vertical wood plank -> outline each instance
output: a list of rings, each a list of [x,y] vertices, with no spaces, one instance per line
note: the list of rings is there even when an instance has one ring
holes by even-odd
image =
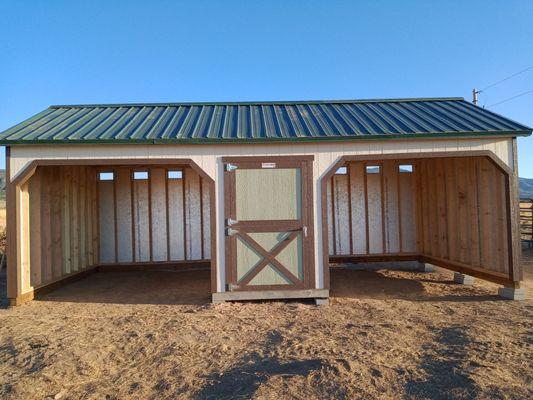
[[[468,169],[467,173],[468,177],[468,192],[469,222],[470,259],[473,266],[480,266],[481,257],[480,252],[479,214],[478,203],[478,189],[477,191],[478,184],[477,165],[476,160],[468,157],[467,162]]]
[[[362,162],[363,171],[364,185],[364,196],[365,200],[364,204],[365,220],[365,234],[366,254],[370,254],[370,231],[369,224],[370,226],[369,215],[369,204],[368,181],[367,164]]]
[[[31,285],[30,281],[31,275],[30,248],[30,229],[29,225],[30,221],[29,204],[29,183],[27,182],[19,186],[20,187],[18,191],[17,200],[19,212],[18,219],[18,226],[20,227],[19,238],[21,257],[21,293],[29,292],[31,289]]]
[[[148,187],[148,226],[149,246],[149,261],[153,261],[153,229],[152,206],[152,169],[148,169],[148,179],[147,183]]]
[[[203,223],[203,238],[204,244],[203,248],[204,250],[203,259],[211,259],[211,235],[213,234],[211,231],[211,200],[210,187],[209,182],[204,179],[202,181],[203,188],[202,192],[203,202],[203,216],[204,214]]]
[[[62,236],[61,234],[62,230],[62,196],[61,167],[56,166],[50,167],[52,170],[52,182],[50,182],[51,190],[51,226],[52,248],[52,264],[53,268],[52,273],[53,279],[58,279],[63,275]]]
[[[330,192],[331,205],[332,217],[331,215],[332,233],[332,251],[333,249],[332,255],[338,255],[337,248],[337,244],[336,221],[336,204],[335,191],[336,193],[335,184],[335,175],[332,175],[330,182],[330,186],[331,194]]]
[[[181,179],[172,179],[168,180],[169,226],[169,240],[170,258],[172,261],[185,260],[184,249],[184,235],[185,228],[183,227],[184,223],[183,200],[183,178]]]
[[[30,284],[33,286],[38,286],[42,283],[41,270],[41,248],[42,250],[41,240],[42,236],[41,231],[41,211],[42,203],[41,199],[42,183],[42,168],[38,168],[34,175],[30,178],[29,185],[30,207],[30,252],[31,276]]]
[[[78,199],[79,228],[79,259],[80,271],[86,268],[88,263],[87,262],[86,237],[86,173],[86,169],[83,165],[79,169]]]
[[[398,194],[399,190],[398,184],[399,176],[399,167],[396,161],[392,161],[387,161],[382,164],[383,169],[382,173],[383,185],[384,205],[383,203],[385,228],[384,233],[386,241],[385,251],[388,253],[400,253],[400,237],[399,198]]]
[[[113,191],[114,182],[101,180],[99,182],[98,194],[99,200],[99,235],[100,239],[99,243],[100,255],[100,263],[115,263],[115,219],[114,212],[115,212],[113,195],[114,189]]]
[[[353,230],[352,195],[352,180],[351,165],[352,164],[348,163],[345,165],[347,174],[348,206],[348,213],[349,235],[349,254],[354,254],[353,235]]]
[[[493,177],[495,193],[495,205],[494,212],[496,220],[496,233],[497,271],[505,273],[509,273],[508,262],[507,244],[508,240],[507,235],[505,212],[505,183],[503,174],[496,168],[492,166]]]
[[[79,227],[78,202],[79,167],[75,166],[72,169],[72,176],[70,184],[70,199],[69,206],[72,222],[70,226],[71,246],[71,254],[72,272],[77,272],[79,269]]]
[[[51,215],[51,208],[52,200],[51,202],[52,190],[51,192],[52,179],[50,167],[42,167],[42,174],[44,185],[42,185],[41,203],[41,238],[42,246],[41,257],[42,273],[43,275],[42,284],[50,282],[55,278],[53,274],[52,255],[52,241],[51,228],[52,224]]]
[[[492,251],[494,244],[492,236],[491,216],[492,212],[490,199],[494,196],[490,191],[489,172],[487,166],[486,159],[476,158],[476,165],[478,177],[479,225],[481,252],[481,257],[480,261],[482,267],[489,269],[493,269],[493,256]]]
[[[137,262],[143,262],[150,261],[150,233],[149,202],[148,180],[133,180],[134,188],[134,198],[135,210],[134,214],[135,218],[135,245],[136,253],[135,257]]]
[[[365,172],[363,163],[357,162],[359,163],[349,163],[349,168],[348,172],[351,176],[351,195],[352,217],[351,221],[352,229],[352,234],[353,250],[355,254],[367,254],[367,234],[366,203],[365,180]]]
[[[201,259],[205,259],[204,252],[204,217],[203,196],[203,181],[202,177],[199,177],[199,194],[200,206],[199,204],[200,212],[200,230],[201,252]]]
[[[61,234],[62,242],[62,258],[63,274],[68,274],[72,271],[71,252],[71,236],[70,232],[71,220],[70,201],[71,197],[70,193],[71,179],[71,166],[65,166],[61,168],[62,174],[61,173],[62,188],[62,216],[61,214],[62,224]]]
[[[438,217],[438,242],[439,256],[446,259],[449,257],[448,250],[448,238],[447,215],[446,201],[447,195],[447,190],[444,165],[445,160],[441,159],[436,159],[436,186]]]
[[[184,260],[189,260],[188,254],[187,241],[187,226],[188,222],[187,217],[187,207],[188,207],[186,199],[187,199],[186,192],[188,169],[184,168],[182,172],[182,200],[183,210],[182,208],[183,214],[183,248]]]
[[[458,199],[456,179],[456,163],[454,158],[444,159],[444,169],[446,186],[446,213],[447,221],[446,219],[448,246],[448,257],[450,260],[457,261],[459,260],[459,243],[458,220],[457,216],[458,208]]]
[[[383,217],[382,212],[383,208],[382,203],[382,170],[380,167],[380,173],[366,173],[367,183],[367,192],[368,198],[367,202],[368,206],[369,248],[369,254],[384,253],[383,240],[384,229],[383,228]]]
[[[333,175],[334,183],[334,192],[335,230],[336,235],[335,242],[335,247],[338,255],[346,255],[350,254],[350,245],[349,240],[350,236],[349,221],[348,190],[348,182],[347,175]]]
[[[117,215],[116,219],[117,223],[117,232],[116,236],[117,240],[117,260],[122,263],[133,262],[132,241],[132,216],[131,199],[132,195],[131,190],[130,168],[120,167],[122,168],[116,168],[116,178],[115,185],[116,193],[115,197],[116,201],[116,209]]]
[[[454,160],[456,172],[457,208],[457,212],[458,252],[457,256],[459,261],[466,264],[471,262],[469,247],[469,215],[468,202],[467,179],[467,166],[464,158],[460,157]]]
[[[153,261],[165,261],[167,258],[167,243],[166,222],[167,218],[166,211],[166,195],[165,190],[166,184],[165,169],[161,168],[152,168],[150,173],[151,191],[151,202],[152,246],[152,257]]]

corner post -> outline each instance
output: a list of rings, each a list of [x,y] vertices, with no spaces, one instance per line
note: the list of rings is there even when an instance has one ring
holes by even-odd
[[[521,264],[521,242],[519,221],[520,215],[518,188],[518,170],[517,147],[517,139],[513,137],[512,141],[513,171],[512,175],[508,175],[508,184],[506,185],[508,190],[508,203],[507,201],[509,221],[508,225],[509,251],[509,270],[512,280],[517,283],[523,280],[523,270]]]
[[[29,185],[27,181],[20,184],[15,184],[12,179],[11,174],[11,150],[8,146],[6,149],[6,158],[7,222],[6,226],[7,232],[7,244],[6,248],[7,256],[7,295],[11,305],[18,305],[33,299],[33,292],[30,281],[30,246],[29,217]]]

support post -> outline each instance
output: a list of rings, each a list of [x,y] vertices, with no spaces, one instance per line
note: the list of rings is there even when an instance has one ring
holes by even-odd
[[[465,285],[471,285],[474,283],[475,279],[473,276],[463,274],[455,272],[454,275],[454,282]]]
[[[518,300],[520,301],[525,300],[525,288],[520,288],[517,284],[516,286],[512,286],[499,288],[498,293],[498,295],[506,299],[513,300]]]
[[[423,262],[418,262],[418,270],[421,272],[434,272],[435,268],[435,266],[431,264]]]

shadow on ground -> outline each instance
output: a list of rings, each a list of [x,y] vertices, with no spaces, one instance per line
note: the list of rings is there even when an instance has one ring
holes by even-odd
[[[461,326],[453,326],[437,331],[435,342],[424,346],[425,353],[419,367],[426,375],[427,379],[410,381],[405,386],[405,399],[475,399],[480,390],[465,371],[464,365],[468,358],[467,354],[470,341],[466,332],[466,328]]]
[[[291,377],[296,376],[307,376],[314,371],[331,368],[326,361],[316,358],[304,360],[282,361],[275,356],[262,356],[256,351],[243,356],[232,368],[222,373],[216,373],[206,376],[208,384],[196,394],[195,399],[199,400],[216,399],[231,399],[240,398],[247,399],[252,398],[260,386],[275,376]],[[277,331],[270,332],[262,347],[268,352],[275,352],[276,348],[282,343],[282,337]],[[343,390],[334,386],[332,391],[337,393]]]

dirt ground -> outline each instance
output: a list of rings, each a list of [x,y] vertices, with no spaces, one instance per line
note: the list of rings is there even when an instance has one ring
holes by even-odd
[[[332,298],[330,307],[318,307],[306,302],[258,302],[209,306],[208,271],[178,272],[99,273],[51,293],[42,299],[16,308],[0,310],[0,397],[4,399],[37,399],[48,398],[77,399],[335,399],[533,399],[533,326],[531,301],[505,301],[496,296],[497,286],[479,281],[472,287],[451,283],[452,273],[441,270],[431,273],[400,271],[360,271],[337,269],[332,272]],[[528,272],[525,286],[533,294],[533,251],[527,251],[525,262]]]

